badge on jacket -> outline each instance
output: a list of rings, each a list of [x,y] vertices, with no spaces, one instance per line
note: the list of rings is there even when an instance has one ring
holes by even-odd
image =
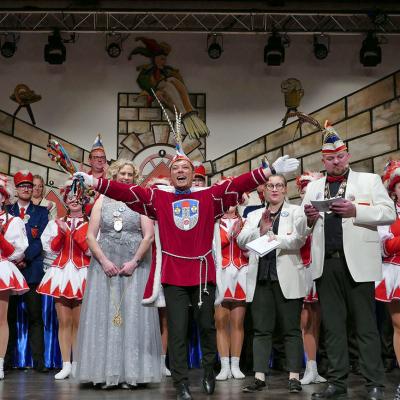
[[[32,238],[36,239],[39,235],[39,230],[37,226],[31,228],[31,232]]]
[[[281,213],[281,217],[288,217],[289,216],[289,212],[287,211],[282,211]]]

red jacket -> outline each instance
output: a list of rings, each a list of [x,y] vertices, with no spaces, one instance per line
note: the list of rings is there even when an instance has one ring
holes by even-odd
[[[83,222],[76,227],[73,231],[69,229],[64,233],[59,229],[58,234],[51,242],[50,247],[56,253],[60,252],[52,265],[59,268],[62,268],[66,265],[68,261],[72,261],[76,268],[78,269],[86,267],[90,264],[90,256],[86,254],[88,250],[88,245],[86,239],[88,226],[88,222]],[[67,222],[69,228],[71,223]]]

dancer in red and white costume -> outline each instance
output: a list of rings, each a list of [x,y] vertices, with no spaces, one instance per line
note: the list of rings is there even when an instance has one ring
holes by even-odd
[[[320,309],[318,301],[318,297],[315,283],[312,278],[312,272],[310,268],[311,260],[311,235],[308,236],[305,244],[300,250],[300,252],[305,269],[305,275],[307,290],[301,315],[301,324],[303,335],[304,350],[307,357],[306,369],[303,377],[300,381],[302,385],[321,383],[326,382],[326,379],[320,376],[317,369],[316,355],[319,337],[320,323]],[[304,172],[301,176],[297,177],[296,182],[301,199],[303,199],[306,191],[307,186],[310,182],[320,178],[324,175],[318,172]]]
[[[392,160],[386,166],[383,178],[383,182],[393,200],[394,200],[397,213],[396,221],[392,225],[377,227],[381,238],[381,245],[383,260],[382,268],[383,280],[375,282],[375,298],[379,301],[386,302],[391,316],[394,331],[393,344],[396,356],[397,362],[400,363],[400,270],[400,175],[400,161],[396,160]],[[397,388],[394,400],[400,400],[400,383]]]
[[[78,197],[72,191],[70,186],[65,186],[64,191],[64,202],[68,209],[67,216],[62,219],[53,220],[49,222],[41,237],[43,248],[46,252],[56,257],[52,265],[47,271],[37,289],[38,293],[55,297],[56,310],[59,323],[58,337],[63,361],[63,369],[55,375],[55,379],[65,379],[76,369],[76,363],[71,361],[71,351],[74,353],[79,322],[81,304],[86,286],[87,269],[90,263],[90,254],[86,240],[88,225],[88,220],[83,210],[87,199]]]
[[[4,378],[4,358],[7,347],[9,335],[9,329],[7,319],[9,296],[13,294],[22,294],[30,290],[23,276],[14,263],[18,261],[24,256],[24,252],[28,245],[28,241],[25,229],[25,223],[18,217],[13,217],[4,209],[4,205],[13,195],[13,191],[12,184],[6,176],[0,174],[0,380]]]
[[[244,320],[246,309],[246,278],[249,261],[248,260],[247,253],[238,246],[236,239],[242,228],[244,223],[238,212],[238,207],[234,206],[229,208],[222,217],[219,224],[220,240],[220,247],[215,250],[221,254],[216,260],[222,260],[217,271],[221,276],[220,280],[223,297],[222,303],[215,308],[215,319],[217,334],[217,346],[221,361],[221,372],[217,375],[216,380],[225,380],[233,376],[236,379],[244,379],[245,375],[240,370],[239,363],[244,337]]]

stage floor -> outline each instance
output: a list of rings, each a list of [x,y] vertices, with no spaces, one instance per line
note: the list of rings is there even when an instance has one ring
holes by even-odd
[[[58,400],[73,400],[77,399],[84,400],[132,400],[136,399],[145,400],[175,399],[175,391],[170,377],[160,384],[149,385],[147,389],[125,390],[120,389],[114,390],[103,390],[90,387],[82,387],[76,384],[71,380],[55,381],[53,377],[54,373],[42,374],[29,370],[14,370],[7,373],[6,379],[0,382],[0,400],[20,400],[24,399],[39,400],[53,399]],[[192,370],[190,374],[192,392],[194,399],[225,400],[239,400],[267,399],[271,400],[294,399],[310,399],[311,393],[324,388],[324,384],[316,385],[306,385],[301,393],[289,395],[286,389],[287,385],[287,374],[274,371],[270,379],[270,389],[256,394],[242,393],[240,389],[245,384],[252,381],[252,377],[248,376],[245,380],[230,380],[223,382],[218,382],[215,395],[208,397],[201,391],[200,383],[201,375],[201,370]],[[350,388],[348,398],[353,400],[362,399],[365,392],[362,377],[350,375]],[[400,381],[400,370],[397,369],[386,375],[387,382],[385,399],[392,400],[395,388]]]

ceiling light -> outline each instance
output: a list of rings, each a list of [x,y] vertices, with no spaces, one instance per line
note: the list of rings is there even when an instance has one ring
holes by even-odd
[[[66,59],[66,49],[59,31],[58,30],[54,30],[52,35],[48,36],[48,42],[45,46],[44,51],[44,60],[50,64],[57,65],[62,64]]]

